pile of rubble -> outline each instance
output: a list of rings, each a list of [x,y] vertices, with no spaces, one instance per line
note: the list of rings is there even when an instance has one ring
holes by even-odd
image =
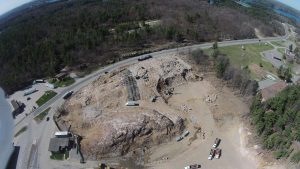
[[[205,102],[209,103],[213,103],[216,102],[217,98],[217,95],[215,94],[211,96],[209,95],[205,98]]]
[[[166,57],[155,59],[150,59],[146,61],[141,62],[138,64],[131,66],[129,69],[136,78],[140,84],[152,89],[154,91],[159,95],[166,101],[172,96],[175,87],[186,83],[191,80],[197,80],[203,79],[193,73],[191,66],[186,63],[182,60],[176,56],[169,56],[171,57]]]

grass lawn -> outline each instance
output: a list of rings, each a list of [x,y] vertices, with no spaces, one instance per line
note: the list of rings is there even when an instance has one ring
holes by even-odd
[[[55,96],[57,93],[51,90],[47,91],[46,91],[44,95],[39,98],[36,102],[38,106],[41,106],[42,105]]]
[[[285,47],[285,42],[283,41],[274,41],[276,42],[271,42],[272,44],[277,46],[280,47]]]
[[[52,156],[51,154],[50,159],[55,160],[64,160],[69,158],[69,152],[67,151],[64,153],[52,153]]]
[[[25,126],[21,128],[14,136],[15,137],[16,137],[27,130],[27,126]]]
[[[238,45],[223,47],[219,47],[219,51],[221,54],[225,54],[230,60],[231,64],[239,68],[245,67],[250,65],[251,64],[255,64],[259,65],[261,64],[264,70],[274,73],[276,73],[276,68],[274,68],[272,64],[264,60],[260,54],[261,52],[274,49],[273,46],[269,45],[259,44],[250,44],[248,45],[244,45],[245,50],[242,49],[242,45]],[[204,52],[209,55],[211,55],[212,51],[212,49],[205,49]],[[255,74],[254,76],[252,72],[250,77],[255,77]]]
[[[34,116],[34,120],[38,123],[39,123],[47,116],[49,111],[50,111],[51,107],[48,108],[41,113],[35,117]]]
[[[280,51],[281,54],[285,54],[285,49],[283,48],[279,48],[277,49],[279,53]]]
[[[70,85],[74,83],[76,81],[74,79],[70,77],[66,77],[64,80],[60,81],[55,81],[53,84],[57,87],[65,87]]]

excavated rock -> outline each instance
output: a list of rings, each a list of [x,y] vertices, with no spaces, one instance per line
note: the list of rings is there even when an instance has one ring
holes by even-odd
[[[173,123],[170,119],[156,111],[150,111],[152,112],[138,113],[132,113],[131,117],[121,115],[116,117],[113,119],[108,119],[97,125],[97,131],[94,133],[85,134],[85,138],[82,142],[82,149],[84,153],[91,159],[99,159],[105,157],[111,157],[125,155],[128,151],[132,150],[153,144],[158,144],[166,140],[173,138],[176,133],[181,133],[184,127],[182,119],[178,119],[177,123]]]
[[[149,98],[156,94],[165,95],[173,92],[175,86],[183,84],[196,77],[192,72],[190,66],[177,57],[166,57],[159,59],[150,59],[131,66],[128,69],[137,80],[137,85],[140,90],[142,104],[138,107],[126,107],[128,93],[127,92],[123,74],[124,69],[106,74],[80,90],[73,95],[64,105],[65,112],[64,115],[56,115],[55,120],[60,129],[66,129],[71,125],[71,131],[78,135],[82,136],[81,146],[84,156],[90,159],[98,160],[104,157],[115,157],[124,155],[130,151],[144,148],[152,145],[156,145],[171,139],[181,134],[184,128],[184,121],[178,116],[176,112],[161,112],[154,106],[142,106],[150,103]],[[168,104],[162,105],[168,107]]]

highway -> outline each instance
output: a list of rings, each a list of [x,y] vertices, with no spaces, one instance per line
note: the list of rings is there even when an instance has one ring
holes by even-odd
[[[82,88],[98,78],[106,72],[109,72],[117,69],[121,67],[136,63],[139,56],[136,56],[113,64],[100,69],[82,78],[76,80],[74,84],[70,86],[65,88],[61,93],[59,93],[54,97],[25,118],[15,125],[15,131],[19,131],[23,126],[27,126],[27,131],[23,133],[19,138],[15,138],[15,145],[20,146],[21,150],[19,155],[17,169],[24,169],[24,166],[29,166],[28,168],[34,169],[39,168],[47,168],[51,169],[51,165],[49,168],[45,163],[50,160],[49,156],[50,155],[46,153],[48,149],[48,145],[49,139],[45,139],[46,136],[50,138],[54,123],[49,123],[43,122],[40,124],[36,124],[33,119],[36,116],[42,112],[49,107],[51,107],[51,111],[48,115],[53,115],[54,111],[65,101],[61,98],[67,92],[72,90],[76,92]],[[289,38],[288,26],[285,24],[283,24],[285,29],[286,35],[279,37],[273,37],[258,39],[251,39],[237,40],[218,42],[219,47],[248,44],[272,42],[273,41],[285,40]],[[154,57],[161,57],[168,54],[175,54],[181,52],[187,52],[192,51],[198,49],[206,49],[212,47],[212,43],[204,43],[200,44],[170,49],[160,51],[147,54],[141,56],[152,55]],[[38,164],[40,160],[43,164]],[[35,142],[40,145],[32,144]],[[40,158],[47,158],[45,159],[38,159]],[[37,152],[39,151],[44,153]]]

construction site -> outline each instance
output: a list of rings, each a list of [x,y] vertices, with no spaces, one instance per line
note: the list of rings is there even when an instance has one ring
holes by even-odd
[[[205,168],[224,169],[253,169],[268,165],[258,158],[257,153],[260,147],[248,144],[248,138],[251,134],[241,121],[240,117],[249,111],[247,105],[229,89],[221,85],[219,80],[210,74],[195,71],[185,55],[170,55],[157,58],[150,58],[106,74],[77,92],[63,105],[64,113],[56,118],[56,122],[62,130],[66,129],[71,125],[71,132],[82,136],[81,146],[82,152],[86,159],[97,160],[110,163],[117,168],[121,166],[125,168],[181,169],[192,164]],[[217,159],[207,160],[216,137],[222,140],[219,147],[222,151],[222,155]]]

